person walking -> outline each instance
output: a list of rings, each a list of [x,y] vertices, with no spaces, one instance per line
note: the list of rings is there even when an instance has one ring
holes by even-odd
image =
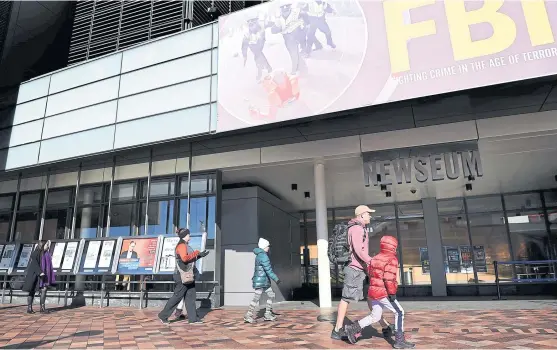
[[[272,289],[271,284],[271,280],[275,281],[278,285],[281,281],[273,271],[268,254],[270,247],[269,241],[263,238],[259,238],[258,247],[253,250],[254,254],[256,255],[254,272],[252,280],[252,285],[255,290],[254,295],[247,312],[244,317],[244,321],[248,323],[254,323],[256,322],[255,318],[259,307],[260,299],[263,293],[266,293],[267,297],[266,308],[264,316],[264,321],[275,321],[276,317],[272,310],[272,305],[274,300],[275,294]]]
[[[40,313],[48,313],[45,304],[46,304],[47,288],[55,284],[55,274],[52,265],[52,258],[50,254],[51,241],[40,240],[35,249],[31,254],[29,263],[27,268],[26,275],[22,289],[23,291],[28,292],[27,301],[27,313],[31,314],[35,313],[32,306],[37,288],[40,290]]]
[[[175,249],[176,263],[176,267],[173,276],[175,283],[174,293],[168,301],[163,310],[157,315],[163,324],[169,324],[169,318],[181,301],[185,298],[185,305],[187,312],[188,322],[191,324],[198,324],[203,322],[197,317],[196,302],[196,296],[194,266],[196,261],[210,254],[206,249],[202,253],[198,250],[193,250],[188,244],[191,238],[189,229],[179,229],[178,234],[180,239]]]
[[[404,334],[404,310],[396,298],[397,288],[398,290],[397,275],[399,270],[397,254],[398,242],[396,238],[392,236],[383,236],[380,242],[380,253],[374,257],[369,265],[368,270],[370,281],[370,285],[368,291],[368,304],[371,310],[371,314],[352,324],[345,326],[345,332],[351,344],[355,344],[361,335],[362,329],[381,320],[384,309],[392,312],[395,317],[395,342],[393,346],[396,349],[412,349],[416,345],[407,341]]]

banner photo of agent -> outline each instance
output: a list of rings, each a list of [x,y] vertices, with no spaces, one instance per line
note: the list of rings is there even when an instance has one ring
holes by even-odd
[[[152,273],[156,260],[156,254],[158,238],[125,239],[122,242],[122,246],[118,263],[117,270],[118,273],[127,274],[139,274]]]
[[[557,30],[557,2],[548,0],[389,0],[379,1],[357,0],[276,0],[219,17],[218,80],[218,115],[217,132],[221,132],[367,106],[557,74],[557,47],[555,41]]]

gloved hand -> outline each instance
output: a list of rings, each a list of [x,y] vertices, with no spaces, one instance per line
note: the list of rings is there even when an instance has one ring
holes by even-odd
[[[279,278],[276,282],[277,285],[281,284],[282,282]]]
[[[396,295],[389,295],[388,298],[391,303],[395,301],[396,299]]]
[[[200,258],[202,258],[208,255],[209,253],[208,249],[203,251],[198,254],[199,259]]]

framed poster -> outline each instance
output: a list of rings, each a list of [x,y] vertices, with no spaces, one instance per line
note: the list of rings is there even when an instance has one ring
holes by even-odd
[[[53,252],[52,257],[52,261],[53,269],[57,270],[61,267],[63,255],[64,255],[64,251],[66,246],[66,242],[58,242],[56,243],[55,243]]]
[[[12,262],[14,258],[16,246],[15,244],[6,244],[4,248],[0,261],[0,269],[9,269],[11,266]]]
[[[114,249],[116,242],[115,240],[104,240],[103,243],[99,260],[98,265],[99,272],[109,272],[113,261]]]
[[[476,271],[479,272],[483,273],[487,273],[486,255],[485,252],[484,246],[473,246],[474,255],[476,266]]]
[[[96,267],[102,241],[89,241],[88,244],[87,251],[84,259],[83,266],[84,269],[95,269]]]
[[[64,256],[62,266],[61,268],[63,272],[70,272],[73,268],[75,260],[77,253],[79,242],[68,242],[67,245]]]
[[[473,268],[472,251],[472,247],[468,246],[460,246],[460,253],[462,265],[461,266],[461,272],[464,273],[473,273]]]
[[[459,273],[461,269],[460,260],[460,256],[459,251],[457,247],[446,247],[447,260],[448,266],[448,272],[451,273]]]
[[[33,252],[33,244],[23,244],[19,254],[18,260],[16,264],[16,267],[25,269],[28,265],[30,260],[31,253]]]
[[[159,237],[150,237],[148,238],[127,238],[122,240],[122,243],[118,262],[117,271],[120,274],[148,274],[153,273],[156,260],[156,256]]]
[[[191,237],[189,244],[192,249],[201,251],[205,250],[207,237],[207,234],[208,233],[204,232],[200,234],[192,234]],[[204,258],[196,261],[196,267],[199,273],[203,273],[203,262]]]
[[[422,274],[429,274],[430,272],[430,265],[428,252],[428,248],[426,247],[420,247],[419,250],[420,254],[420,258],[422,269]]]
[[[161,252],[159,264],[159,272],[173,273],[176,265],[175,260],[175,247],[179,241],[179,237],[174,237],[164,237],[163,240],[162,252]]]

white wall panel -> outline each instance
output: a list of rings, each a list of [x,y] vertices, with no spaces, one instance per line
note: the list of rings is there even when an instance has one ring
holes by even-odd
[[[79,172],[71,172],[69,173],[63,173],[51,174],[49,182],[49,188],[57,188],[62,187],[75,186],[77,181],[78,173]]]
[[[156,90],[135,95],[120,99],[118,109],[118,122],[126,121],[143,117],[172,111],[202,104],[209,103],[210,95],[210,77],[197,80]]]
[[[25,102],[42,97],[46,96],[48,94],[50,79],[50,75],[40,78],[24,83],[20,85],[17,100],[18,104]]]
[[[360,144],[358,136],[347,137],[301,143],[267,147],[261,148],[261,163],[269,163],[308,159],[320,157],[330,157],[342,155],[360,154]]]
[[[194,156],[192,163],[192,171],[198,171],[225,168],[238,167],[250,165],[259,165],[261,158],[261,152],[259,148],[244,150],[198,156]]]
[[[206,76],[211,75],[211,51],[206,51],[201,53],[189,56],[128,73],[122,75],[121,79],[119,96],[121,97],[174,84],[187,81]]]
[[[547,111],[538,113],[524,114],[508,116],[493,118],[477,120],[477,125],[479,137],[481,139],[495,137],[501,137],[527,133],[532,133],[543,132],[551,130],[557,130],[557,111]]]
[[[213,49],[212,52],[212,74],[216,74],[218,71],[218,49]]]
[[[114,130],[114,126],[110,126],[64,136],[48,140],[42,142],[39,160],[40,163],[48,162],[102,152],[111,150],[113,146]]]
[[[53,95],[48,97],[47,110],[46,116],[67,112],[79,108],[118,98],[119,81],[120,77],[114,77],[70,90]]]
[[[218,80],[216,75],[215,75],[211,77],[211,102],[216,102],[217,100],[217,94],[218,84]]]
[[[7,170],[21,167],[33,165],[37,164],[37,158],[38,158],[40,142],[36,142],[36,143],[15,147],[8,149],[7,152],[6,168]]]
[[[206,105],[188,109],[176,111],[129,122],[117,124],[116,131],[115,148],[119,148],[165,140],[209,132],[209,122],[210,106]]]
[[[111,77],[118,75],[121,67],[122,53],[118,53],[110,56],[88,62],[59,72],[52,75],[49,94],[52,94]]]
[[[160,40],[155,41],[123,52],[122,73],[128,72],[145,67],[191,54],[210,49],[211,45],[212,30],[210,25],[191,30]]]
[[[116,119],[117,102],[116,100],[84,108],[50,117],[45,119],[43,135],[43,139],[50,138],[107,125],[115,123]]]
[[[38,119],[43,118],[45,114],[47,100],[47,96],[39,99],[25,103],[17,105],[15,108],[15,112],[13,121],[12,125],[24,123]]]
[[[212,25],[212,45],[213,47],[217,47],[218,46],[219,36],[219,26],[218,22],[213,24]]]
[[[12,127],[9,146],[12,147],[27,143],[41,140],[41,135],[43,124],[43,119],[31,122]]]

